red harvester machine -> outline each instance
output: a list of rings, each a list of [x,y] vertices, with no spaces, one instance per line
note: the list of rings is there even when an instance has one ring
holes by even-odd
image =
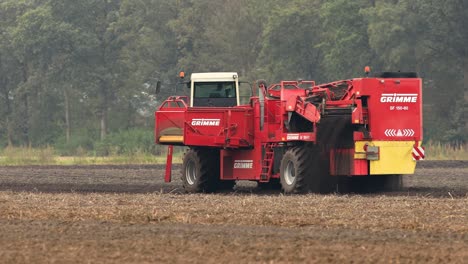
[[[237,180],[257,181],[260,186],[267,188],[281,187],[285,193],[324,192],[374,191],[400,188],[402,183],[401,175],[414,173],[416,161],[424,158],[424,150],[421,146],[422,134],[422,80],[414,73],[386,72],[369,77],[352,79],[317,85],[314,81],[283,81],[269,86],[263,81],[257,81],[255,87],[241,88],[237,73],[193,73],[190,82],[190,96],[172,96],[165,101],[156,113],[156,126],[155,131],[156,143],[169,145],[166,181],[171,182],[172,145],[178,145],[190,147],[183,158],[182,178],[184,189],[189,192],[208,192],[232,188]]]

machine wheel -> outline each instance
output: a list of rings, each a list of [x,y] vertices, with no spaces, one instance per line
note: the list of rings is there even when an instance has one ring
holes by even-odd
[[[182,177],[181,177],[185,191],[193,193],[200,192],[212,192],[216,190],[219,176],[219,155],[217,151],[199,148],[191,148],[186,153],[183,160],[182,173]]]
[[[304,193],[308,191],[309,185],[306,179],[311,176],[312,170],[310,159],[311,152],[307,150],[310,150],[305,146],[298,146],[290,149],[286,151],[281,162],[280,171],[280,178],[282,189],[285,193]]]

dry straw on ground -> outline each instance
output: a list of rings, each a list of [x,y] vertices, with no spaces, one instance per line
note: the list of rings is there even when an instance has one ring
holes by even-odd
[[[62,167],[0,167],[0,258],[2,263],[233,263],[245,262],[280,263],[468,263],[468,187],[466,163],[452,162],[447,164],[437,163],[418,169],[416,175],[405,178],[406,188],[400,192],[370,195],[299,195],[285,196],[275,192],[260,192],[246,185],[234,192],[219,194],[183,194],[180,179],[170,184],[163,183],[163,167],[152,166]]]
[[[10,193],[0,193],[0,219],[17,220],[55,220],[71,222],[82,221],[100,221],[120,223],[184,223],[208,225],[243,225],[293,227],[312,226],[326,228],[344,228],[378,230],[393,229],[414,230],[434,232],[451,231],[463,234],[468,233],[468,198],[453,199],[445,198],[375,196],[301,195],[292,196],[274,195],[195,195],[167,194],[141,194],[137,195],[121,194],[72,194]]]

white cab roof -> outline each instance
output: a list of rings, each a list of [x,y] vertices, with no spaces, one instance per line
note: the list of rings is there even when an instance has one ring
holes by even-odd
[[[210,72],[208,73],[192,73],[191,78],[192,81],[233,81],[237,79],[239,75],[235,72]]]

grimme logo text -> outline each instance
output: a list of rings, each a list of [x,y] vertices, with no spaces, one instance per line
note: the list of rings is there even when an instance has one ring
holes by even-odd
[[[253,167],[253,160],[235,160],[234,163],[234,169],[252,169]]]
[[[220,119],[192,119],[191,124],[193,126],[219,126],[220,124]]]
[[[396,94],[382,94],[380,101],[382,103],[416,103],[417,101],[418,94],[400,94],[394,93]]]

